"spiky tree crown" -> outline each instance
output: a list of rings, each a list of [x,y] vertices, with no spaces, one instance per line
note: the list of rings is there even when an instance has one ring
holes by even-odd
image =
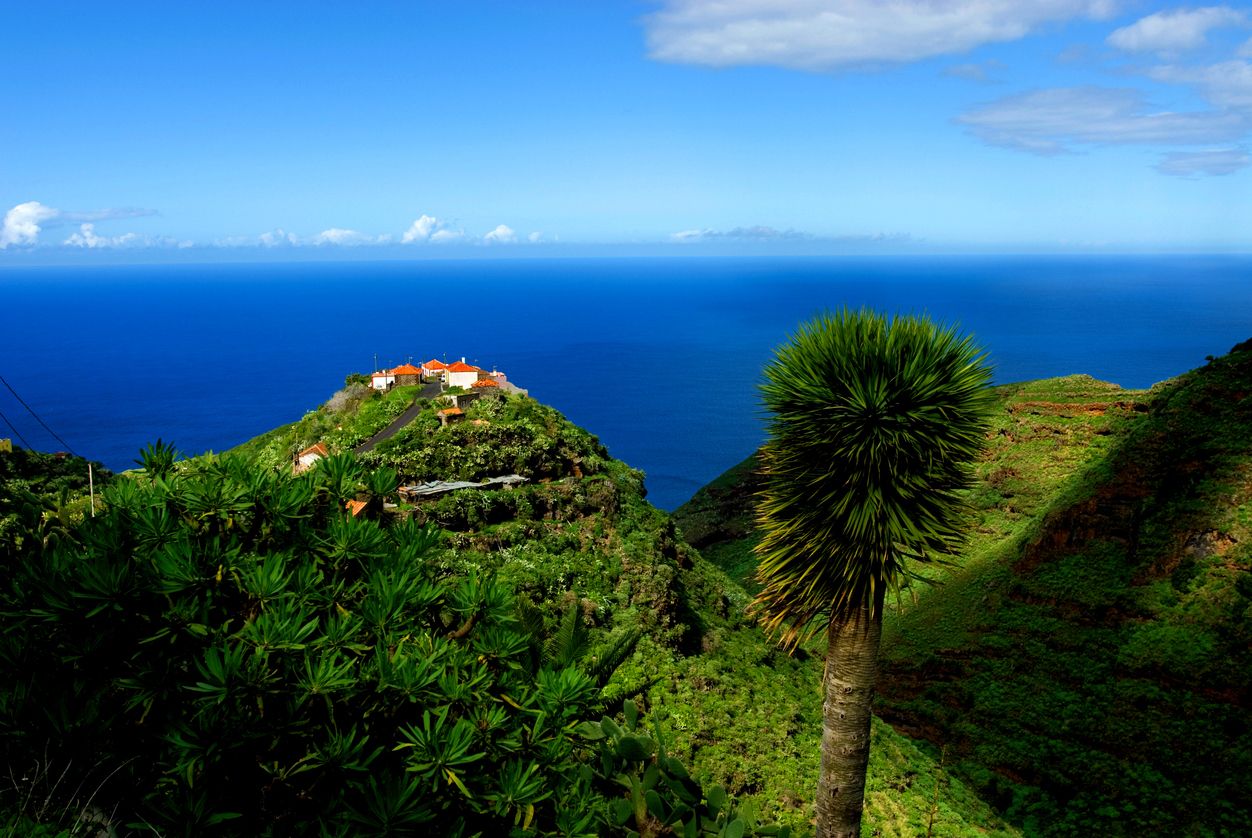
[[[925,560],[954,551],[961,543],[962,490],[970,485],[972,461],[984,447],[988,425],[990,368],[971,339],[916,315],[887,318],[874,312],[841,310],[804,323],[766,369],[762,397],[772,416],[763,456],[765,485],[758,503],[758,580],[763,586],[753,605],[769,630],[782,632],[784,643],[795,643],[866,605],[878,616],[887,589],[897,589],[909,579],[906,559]]]

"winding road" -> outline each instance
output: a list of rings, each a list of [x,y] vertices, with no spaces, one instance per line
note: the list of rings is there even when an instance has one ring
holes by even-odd
[[[422,409],[421,401],[436,398],[442,391],[442,386],[440,382],[426,383],[409,407],[386,427],[353,449],[358,454],[368,452],[380,443],[392,437],[400,430],[414,420],[420,413]]]

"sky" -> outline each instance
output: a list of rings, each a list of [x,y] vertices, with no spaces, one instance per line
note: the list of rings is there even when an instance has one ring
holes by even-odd
[[[61,261],[448,257],[528,254],[765,252],[781,253],[1252,251],[1252,4],[1186,5],[1128,0],[667,0],[659,2],[325,2],[41,2],[0,4],[0,267]]]

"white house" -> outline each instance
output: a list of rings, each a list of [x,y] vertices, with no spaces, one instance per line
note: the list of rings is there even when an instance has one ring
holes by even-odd
[[[371,377],[371,385],[374,389],[381,390],[386,390],[395,383],[395,377],[394,372],[387,370],[374,372]]]
[[[445,381],[449,387],[458,386],[468,390],[478,381],[483,371],[477,367],[466,363],[463,357],[462,360],[447,366]]]
[[[424,375],[428,378],[443,377],[448,366],[435,358],[422,364],[421,369]]]

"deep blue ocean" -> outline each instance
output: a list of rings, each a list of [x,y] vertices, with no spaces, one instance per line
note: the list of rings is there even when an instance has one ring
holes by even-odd
[[[843,305],[928,314],[972,332],[990,355],[998,383],[1083,372],[1129,387],[1144,387],[1192,368],[1252,336],[1252,256],[950,257],[514,260],[15,268],[0,270],[0,373],[73,450],[118,470],[129,467],[141,446],[160,437],[189,453],[226,449],[299,416],[331,396],[349,372],[430,358],[460,359],[504,370],[514,382],[599,436],[614,455],[645,471],[651,502],[668,510],[759,446],[764,428],[757,392],[762,366],[802,319]],[[63,448],[0,386],[0,410],[32,446],[46,451]],[[13,435],[0,421],[0,437]]]

